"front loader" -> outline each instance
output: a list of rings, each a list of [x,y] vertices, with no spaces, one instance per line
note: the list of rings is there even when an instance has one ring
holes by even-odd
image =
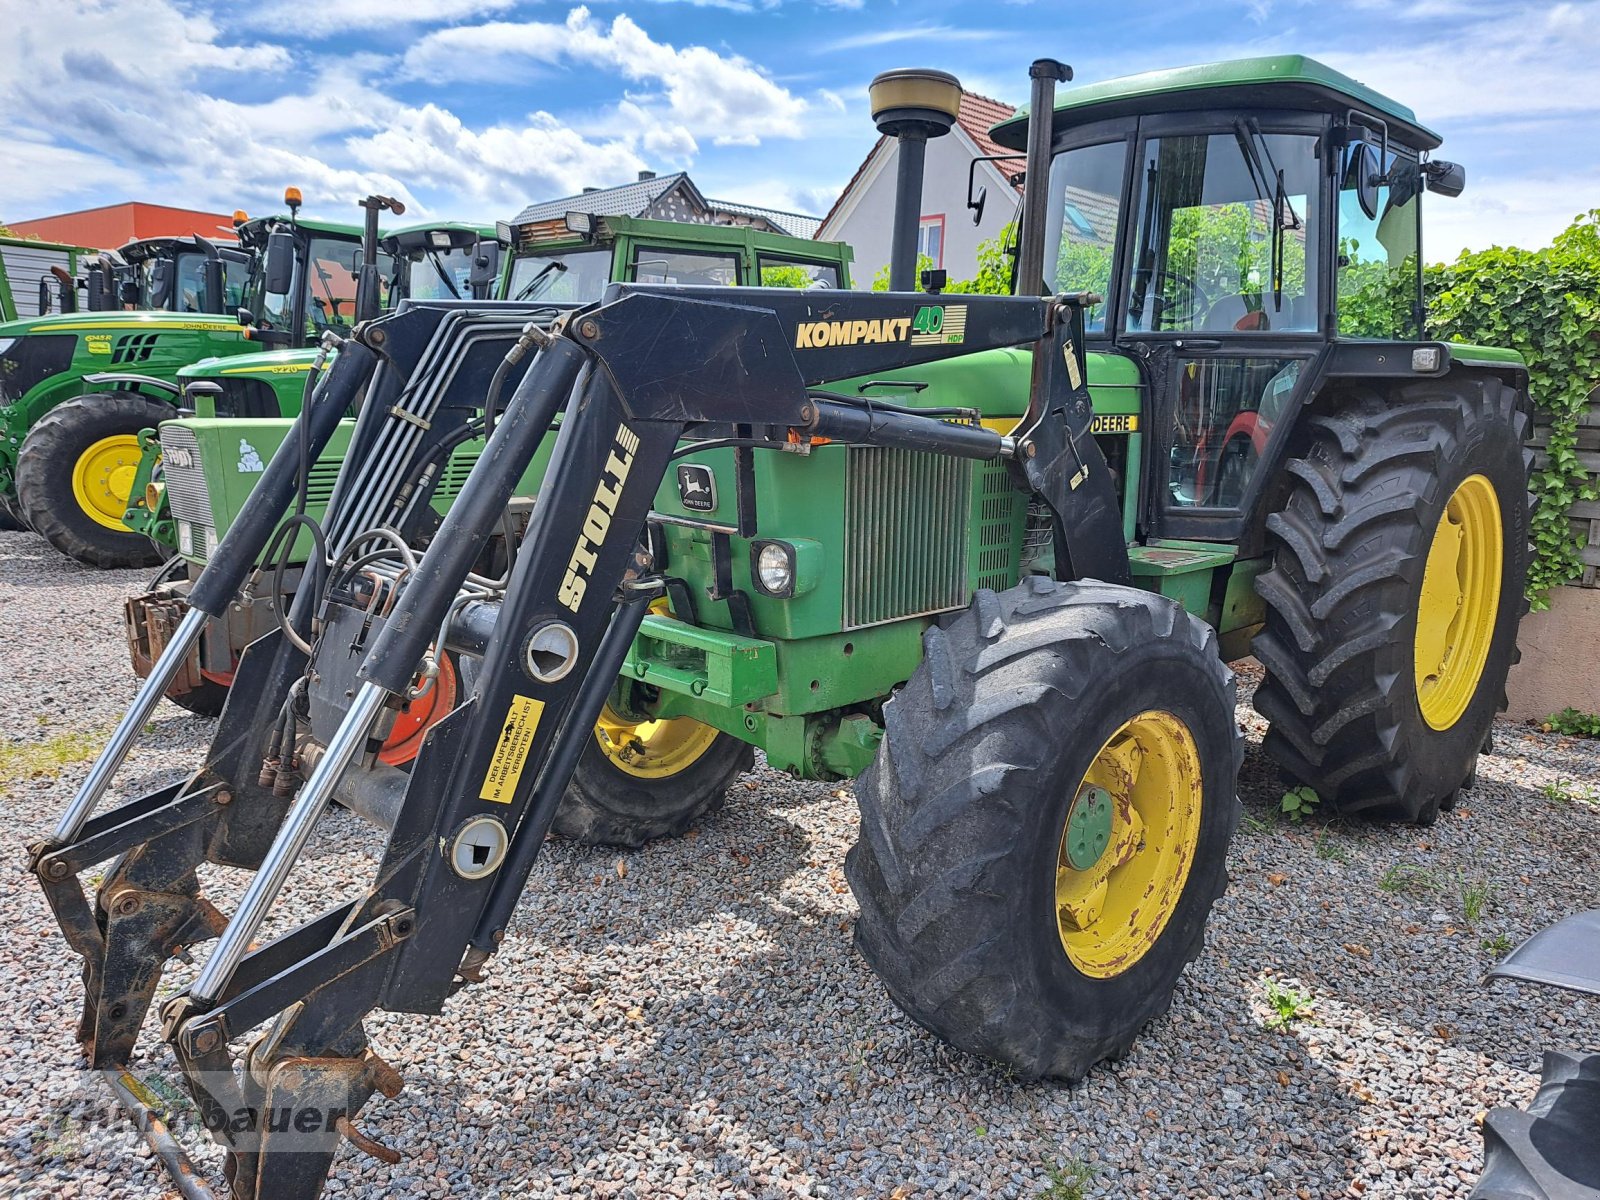
[[[1469,781],[1511,655],[1527,558],[1521,365],[1496,351],[1341,332],[1335,272],[1364,263],[1384,290],[1405,279],[1425,180],[1447,191],[1460,170],[1420,159],[1438,141],[1398,105],[1307,59],[1265,59],[1114,81],[1053,96],[1063,65],[1034,63],[1032,120],[997,127],[999,143],[1028,149],[1014,297],[613,284],[588,305],[416,303],[354,329],[188,594],[189,606],[91,774],[30,862],[85,973],[81,1035],[90,1063],[120,1082],[167,959],[215,936],[194,982],[160,1007],[161,1026],[207,1129],[225,1148],[235,1197],[292,1200],[317,1196],[342,1141],[392,1161],[355,1123],[363,1104],[404,1084],[366,1038],[372,1009],[430,1014],[486,977],[547,833],[565,810],[619,803],[580,785],[597,727],[675,726],[686,748],[671,788],[636,787],[627,803],[705,811],[731,781],[718,746],[760,747],[771,765],[808,779],[856,778],[861,833],[844,866],[860,910],[855,940],[899,1007],[944,1040],[1030,1077],[1076,1078],[1121,1053],[1168,1004],[1223,886],[1242,748],[1228,655],[1261,626],[1281,760],[1349,811],[1426,823]],[[286,537],[312,542],[301,586],[242,656],[209,753],[191,779],[96,814],[114,774],[187,656]],[[274,938],[263,929],[320,816],[336,800],[386,834],[363,893]],[[879,128],[915,148],[953,124],[960,86],[941,72],[890,72],[871,92]],[[308,473],[359,396],[351,446],[320,521],[308,515]],[[893,280],[914,263],[921,154],[903,155]],[[481,432],[489,439],[447,512],[430,504],[450,449]],[[208,863],[253,873],[231,915],[203,895]],[[1221,451],[1243,426],[1253,448],[1227,473]],[[385,760],[397,728],[415,744],[407,762]],[[1384,320],[1419,320],[1416,287]],[[115,858],[92,900],[80,875]]]

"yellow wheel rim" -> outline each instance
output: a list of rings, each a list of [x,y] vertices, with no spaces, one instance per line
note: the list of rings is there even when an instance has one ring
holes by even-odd
[[[710,749],[719,734],[715,728],[688,717],[650,721],[628,722],[606,706],[596,726],[596,741],[610,763],[627,774],[643,779],[663,779],[679,774],[700,760]]]
[[[1068,959],[1081,973],[1098,978],[1116,977],[1138,962],[1155,944],[1179,903],[1194,859],[1200,830],[1204,787],[1198,751],[1188,728],[1171,713],[1148,709],[1122,725],[1098,752],[1072,800],[1057,857],[1055,891],[1058,931]]]
[[[80,455],[73,468],[72,485],[74,496],[81,510],[101,526],[116,530],[128,530],[122,519],[126,510],[135,475],[142,456],[138,438],[131,433],[104,437],[93,443]]]
[[[1503,568],[1503,532],[1497,495],[1488,478],[1476,473],[1462,482],[1448,501],[1431,541],[1418,606],[1414,652],[1415,685],[1420,710],[1428,725],[1437,730],[1449,729],[1459,720],[1476,693],[1493,639]]]

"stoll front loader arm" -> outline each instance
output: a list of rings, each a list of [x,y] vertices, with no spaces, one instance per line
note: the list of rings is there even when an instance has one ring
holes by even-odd
[[[320,1193],[340,1138],[392,1159],[350,1123],[374,1090],[393,1096],[402,1082],[368,1045],[362,1022],[372,1009],[433,1014],[462,986],[477,983],[502,938],[566,786],[649,605],[664,590],[651,504],[679,445],[736,444],[739,453],[804,453],[823,440],[1008,462],[1016,483],[1055,511],[1058,574],[1125,582],[1128,568],[1112,477],[1090,433],[1092,411],[1082,372],[1082,298],[966,297],[964,339],[918,332],[930,296],[613,285],[601,305],[562,313],[545,306],[519,343],[535,349],[497,421],[489,420],[503,341],[488,355],[470,335],[470,310],[525,322],[529,306],[418,303],[361,327],[344,345],[191,594],[192,608],[49,840],[32,847],[32,864],[71,947],[83,957],[86,995],[80,1034],[92,1061],[132,1103],[124,1067],[166,961],[187,944],[218,938],[192,985],[162,1006],[161,1024],[207,1127],[228,1152],[228,1183],[241,1200],[310,1200]],[[426,494],[376,510],[373,523],[319,549],[320,577],[299,591],[280,628],[250,646],[205,761],[188,781],[92,815],[114,773],[207,620],[218,617],[258,561],[345,408],[364,393],[358,426],[425,430],[433,440],[492,423],[493,433],[462,491],[431,536],[407,523],[428,507]],[[1012,435],[821,390],[819,384],[992,348],[1033,346],[1031,407]],[[366,893],[258,946],[262,925],[331,799],[387,831],[382,857]],[[409,772],[382,764],[375,753],[405,701],[427,691],[445,652],[482,658],[464,701],[434,726]],[[195,868],[217,862],[256,872],[231,918],[203,898]],[[550,455],[520,547],[509,539],[508,503],[540,453]],[[738,531],[752,537],[759,523],[754,491],[740,487]],[[228,1042],[271,1021],[235,1075]],[[79,874],[118,855],[92,902]],[[371,488],[347,489],[342,477],[327,519],[336,524],[342,491],[371,505]],[[424,414],[391,415],[421,394],[440,398]],[[188,1170],[173,1142],[151,1137],[169,1165]],[[347,475],[378,458],[351,455]]]

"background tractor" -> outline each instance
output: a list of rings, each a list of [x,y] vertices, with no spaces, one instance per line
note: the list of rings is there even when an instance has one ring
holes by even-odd
[[[1469,780],[1512,656],[1527,559],[1526,375],[1514,354],[1417,340],[1422,192],[1460,190],[1461,168],[1426,158],[1440,141],[1404,107],[1309,59],[1278,56],[1139,76],[1053,94],[1065,66],[1034,62],[1030,113],[992,131],[1028,165],[1013,297],[911,292],[924,143],[952,126],[961,89],[941,71],[888,72],[871,89],[879,129],[902,141],[889,293],[612,283],[598,304],[413,302],[352,332],[188,593],[188,607],[85,783],[30,861],[69,943],[84,959],[83,1039],[93,1064],[119,1080],[173,948],[217,937],[192,983],[162,1006],[162,1029],[207,1126],[227,1150],[234,1195],[292,1200],[318,1195],[342,1138],[387,1158],[352,1122],[371,1094],[404,1086],[368,1042],[363,1020],[373,1008],[432,1014],[487,972],[548,832],[560,820],[595,840],[687,825],[714,806],[752,746],[798,777],[856,780],[861,835],[846,860],[862,953],[905,1013],[952,1044],[1032,1077],[1076,1078],[1126,1049],[1170,1000],[1224,883],[1242,748],[1227,657],[1254,646],[1269,670],[1261,701],[1279,759],[1343,810],[1425,823]],[[210,751],[191,778],[97,815],[93,811],[172,680],[279,541],[303,533],[312,544],[295,600],[243,654]],[[295,928],[261,935],[319,817],[336,798],[387,835],[369,888]],[[310,472],[358,394],[365,398],[321,520],[309,515]],[[1240,416],[1271,405],[1270,427],[1224,493],[1217,460]],[[196,867],[211,861],[254,872],[230,916],[203,898]],[[442,518],[433,501],[444,461],[475,435],[490,437]],[[252,1123],[249,1112],[327,1113],[339,1121]],[[1356,331],[1352,289],[1377,286],[1397,304],[1363,303]],[[597,755],[629,788],[584,784]],[[91,905],[79,875],[115,857]],[[404,764],[386,758],[398,729],[416,749]],[[238,1069],[230,1043],[257,1028]]]
[[[178,370],[176,382],[182,393],[179,412],[192,417],[263,420],[271,434],[265,442],[246,430],[228,463],[247,486],[282,439],[280,431],[301,408],[306,381],[318,351],[302,348],[203,359]],[[408,296],[489,299],[502,279],[501,247],[492,228],[455,223],[432,222],[410,226],[379,236],[375,226],[371,231],[375,251],[362,250],[362,260],[376,264],[377,281],[370,318]],[[153,541],[159,554],[193,555],[196,529],[180,530],[171,515],[161,469],[161,449],[155,428],[140,431],[141,458],[131,480],[123,522],[130,530]],[[208,527],[198,528],[201,562],[207,548]]]
[[[0,327],[0,492],[23,521],[68,556],[99,566],[129,566],[159,563],[162,554],[121,520],[140,456],[139,431],[171,415],[180,397],[176,371],[197,359],[314,341],[323,328],[348,329],[353,305],[352,272],[360,242],[360,228],[298,218],[299,191],[289,188],[290,216],[250,219],[237,226],[241,247],[253,260],[243,308],[224,313],[227,286],[223,252],[198,238],[202,255],[157,255],[141,275],[140,298],[176,305],[174,310],[53,315]],[[182,298],[193,293],[196,310],[188,311]]]
[[[185,613],[188,590],[247,501],[265,463],[288,435],[315,352],[295,351],[203,361],[179,372],[194,414],[163,422],[159,441],[148,437],[125,521],[179,555],[149,592],[126,601],[126,627],[134,671],[144,676]],[[500,298],[521,302],[589,303],[598,300],[611,280],[847,289],[851,250],[842,245],[732,227],[573,213],[559,220],[499,227],[498,238],[512,249],[495,282]],[[270,585],[291,596],[312,545],[303,534],[291,548],[287,568],[274,581],[263,577],[247,599],[211,628],[167,693],[185,708],[209,715],[218,713],[239,656],[248,644],[277,623]],[[398,231],[384,240],[384,250],[401,265],[389,297],[484,299],[488,291],[470,280],[486,254],[469,255],[465,240],[438,263],[415,247],[439,232],[432,228]],[[354,421],[342,426],[310,469],[307,514],[319,521],[343,462]],[[441,513],[455,496],[484,445],[481,436],[454,447],[433,493]],[[147,488],[165,444],[170,448],[155,486]],[[458,297],[440,281],[455,277]]]

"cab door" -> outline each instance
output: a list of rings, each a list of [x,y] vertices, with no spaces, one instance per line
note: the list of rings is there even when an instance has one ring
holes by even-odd
[[[1326,121],[1306,114],[1217,113],[1146,119],[1141,123],[1133,179],[1135,216],[1120,298],[1118,345],[1142,362],[1150,385],[1149,452],[1144,525],[1156,537],[1234,542],[1260,526],[1250,521],[1295,413],[1311,387],[1319,357],[1327,346],[1322,220],[1326,183],[1321,152]]]

